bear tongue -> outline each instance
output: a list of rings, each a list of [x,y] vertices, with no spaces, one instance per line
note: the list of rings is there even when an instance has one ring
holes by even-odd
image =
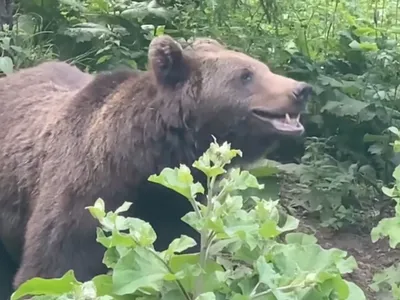
[[[300,116],[299,114],[296,118],[292,118],[288,115],[290,114],[285,114],[285,118],[280,118],[272,119],[272,124],[277,130],[282,131],[303,131],[304,129],[303,125],[300,122]]]

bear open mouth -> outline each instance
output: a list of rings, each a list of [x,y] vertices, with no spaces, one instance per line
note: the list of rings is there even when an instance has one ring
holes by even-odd
[[[253,109],[252,111],[255,116],[260,119],[268,122],[277,130],[281,132],[293,134],[301,134],[304,132],[304,128],[300,121],[300,113],[277,113],[268,111],[261,109]]]

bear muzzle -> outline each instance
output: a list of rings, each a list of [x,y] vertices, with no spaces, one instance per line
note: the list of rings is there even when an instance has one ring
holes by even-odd
[[[260,106],[252,108],[252,114],[258,119],[264,122],[268,122],[274,129],[280,133],[284,134],[293,135],[299,135],[303,134],[305,130],[304,127],[300,121],[300,117],[305,108],[307,102],[311,95],[313,90],[311,86],[307,83],[299,82],[293,90],[291,99],[291,103],[284,108],[276,109],[272,111],[265,107],[260,107]]]

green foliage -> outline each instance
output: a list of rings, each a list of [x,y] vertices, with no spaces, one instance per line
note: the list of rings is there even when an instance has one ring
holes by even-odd
[[[244,51],[269,63],[273,70],[312,84],[316,94],[304,117],[308,136],[312,137],[305,154],[295,150],[282,149],[300,162],[296,177],[304,189],[296,201],[307,205],[306,210],[319,216],[324,225],[336,228],[357,223],[369,216],[379,217],[381,208],[376,204],[387,198],[381,191],[381,185],[391,181],[390,175],[395,165],[393,161],[397,159],[389,144],[389,137],[384,130],[390,126],[400,126],[399,95],[400,76],[398,72],[400,60],[397,38],[398,30],[397,26],[399,3],[392,1],[379,2],[375,1],[324,1],[314,0],[294,1],[281,1],[206,1],[197,7],[188,4],[178,6],[180,15],[173,20],[177,36],[187,37],[206,35],[219,38],[234,48]],[[368,227],[372,224],[362,224]]]
[[[388,196],[396,202],[395,211],[395,216],[391,218],[386,218],[382,219],[376,227],[372,230],[371,235],[373,241],[375,242],[382,237],[389,236],[389,241],[390,247],[395,248],[400,242],[400,202],[400,163],[395,169],[393,173],[393,177],[395,178],[395,183],[392,188],[382,187],[382,191]],[[390,127],[389,130],[395,135],[396,139],[393,144],[394,152],[400,152],[399,146],[400,142],[400,132],[398,128],[394,127]]]
[[[393,188],[382,187],[382,191],[388,196],[395,201],[395,217],[384,218],[372,229],[371,234],[372,241],[375,242],[381,238],[388,237],[390,247],[395,248],[400,242],[400,198],[400,164],[394,169],[393,175],[395,182]],[[376,274],[373,278],[374,282],[371,286],[374,290],[378,291],[382,289],[388,289],[392,292],[394,299],[398,299],[400,296],[400,273],[399,264],[391,266]],[[392,145],[395,152],[400,152],[400,132],[398,128],[390,126],[389,131],[394,134],[395,140]]]
[[[244,198],[233,192],[264,188],[250,172],[234,168],[227,171],[226,167],[235,156],[241,155],[241,151],[232,149],[228,143],[219,144],[215,141],[210,147],[192,166],[207,175],[207,186],[203,187],[199,182],[195,182],[189,168],[184,165],[174,169],[166,168],[158,175],[151,175],[148,180],[162,185],[182,195],[191,203],[193,210],[184,216],[183,220],[201,233],[200,252],[191,254],[181,253],[197,243],[191,238],[183,235],[172,242],[166,250],[159,252],[152,247],[157,235],[149,224],[137,218],[125,217],[120,214],[129,209],[131,203],[126,202],[114,212],[106,212],[103,200],[99,199],[88,209],[101,226],[97,231],[97,239],[106,249],[103,261],[111,270],[111,274],[97,276],[90,281],[83,283],[77,281],[72,270],[68,272],[61,278],[55,279],[34,278],[23,283],[13,295],[12,300],[31,294],[36,299],[63,299],[67,297],[75,299],[124,299],[128,297],[132,299],[232,299],[240,300],[261,299],[305,299],[309,300],[334,299],[366,299],[360,288],[354,284],[343,279],[342,275],[352,272],[357,266],[355,260],[339,249],[324,249],[317,244],[314,236],[292,232],[298,225],[298,220],[290,215],[282,222],[278,209],[278,201],[267,200],[256,197],[251,197],[252,204],[250,209],[244,209]]]
[[[82,1],[78,0],[54,0],[40,1],[22,0],[18,3],[22,12],[16,16],[16,25],[14,30],[6,34],[1,45],[7,56],[18,61],[17,67],[27,67],[53,55],[63,60],[67,60],[91,71],[97,71],[122,66],[133,68],[143,67],[145,63],[147,54],[145,48],[153,36],[163,32],[163,26],[158,27],[155,31],[155,25],[174,15],[174,11],[170,11],[160,6],[153,1],[93,0]],[[30,59],[33,54],[39,55],[37,57]]]
[[[372,205],[381,194],[380,189],[382,185],[378,179],[374,168],[370,164],[352,163],[349,161],[338,161],[334,156],[329,153],[334,147],[333,142],[329,139],[308,138],[306,142],[305,153],[301,158],[301,164],[281,164],[278,168],[284,173],[286,178],[291,183],[285,186],[286,194],[293,195],[289,205],[312,215],[318,216],[322,226],[329,226],[338,229],[342,227],[355,224],[368,227],[371,223],[365,224],[364,220],[367,212],[372,216],[376,213]]]

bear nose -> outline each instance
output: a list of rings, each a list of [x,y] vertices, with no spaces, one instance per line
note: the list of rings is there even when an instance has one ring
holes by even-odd
[[[301,82],[303,83],[299,83],[297,87],[296,87],[294,91],[294,95],[297,101],[302,103],[307,101],[311,95],[313,90],[311,85]]]

